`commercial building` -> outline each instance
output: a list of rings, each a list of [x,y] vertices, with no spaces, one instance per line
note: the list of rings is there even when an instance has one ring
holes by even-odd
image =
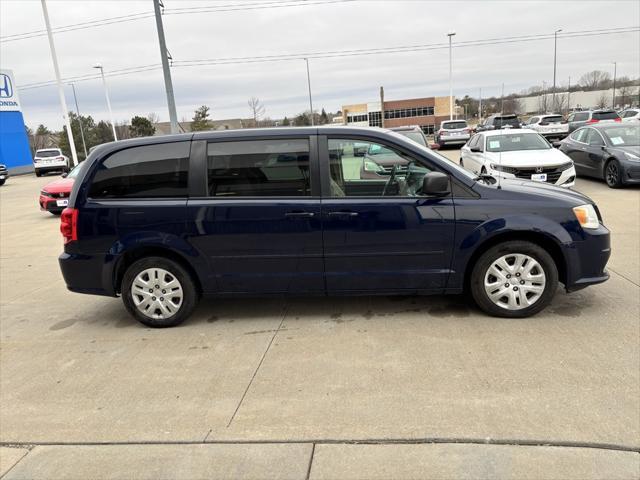
[[[347,105],[342,106],[343,123],[352,126],[367,126],[382,127],[382,114],[384,110],[384,127],[389,128],[414,125],[419,126],[427,134],[433,134],[441,122],[449,119],[449,96],[443,97],[431,97],[388,101],[384,101],[384,109],[380,101],[375,102]]]

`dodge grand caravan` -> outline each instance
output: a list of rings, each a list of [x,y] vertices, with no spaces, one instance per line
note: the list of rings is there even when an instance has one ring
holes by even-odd
[[[177,325],[190,315],[202,295],[337,295],[470,293],[481,309],[489,314],[504,317],[525,317],[537,313],[550,303],[560,281],[568,292],[605,281],[609,277],[605,269],[610,253],[609,233],[594,202],[579,193],[525,180],[498,180],[488,175],[474,176],[438,154],[398,134],[380,129],[340,127],[309,127],[196,133],[121,141],[98,146],[82,165],[60,223],[65,245],[58,262],[70,291],[122,297],[127,310],[142,323],[156,328]],[[356,154],[373,146],[393,151],[403,165],[373,179],[360,179],[362,155]]]

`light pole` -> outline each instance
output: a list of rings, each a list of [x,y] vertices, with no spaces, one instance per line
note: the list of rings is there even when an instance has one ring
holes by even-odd
[[[77,116],[78,116],[78,120],[80,128],[81,137],[83,145],[83,147],[85,155],[85,160],[88,155],[86,145],[83,129],[81,117],[80,115],[78,103],[75,89],[75,85],[72,83],[70,83],[73,93]]]
[[[63,118],[67,131],[67,135],[71,151],[73,164],[74,166],[78,164],[77,154],[74,140],[69,118],[67,106],[56,53],[55,46],[52,33],[46,4],[45,0],[41,0],[42,9],[45,22],[54,70],[56,77],[60,102],[62,109]]]
[[[613,84],[613,91],[612,104],[612,108],[615,109],[615,104],[616,86],[616,82],[617,66],[617,62],[613,62],[614,67]]]
[[[110,101],[102,64],[96,63],[92,67],[100,70],[104,89],[106,101],[110,118],[111,123],[114,137],[114,140],[117,141],[117,137],[115,125]]]
[[[179,132],[174,94],[168,59],[168,55],[165,38],[161,13],[161,4],[160,0],[154,0],[154,9],[159,41],[165,86],[171,129],[171,133],[175,134]]]
[[[306,65],[307,72],[308,88],[309,101],[310,109],[311,122],[311,126],[314,126],[314,115],[312,101],[311,85],[310,76],[309,65],[308,58],[304,58]]]
[[[556,81],[557,59],[557,34],[563,30],[559,29],[554,32],[554,62],[553,79],[553,83],[552,106],[552,110],[556,111],[555,110],[556,102]]]
[[[453,102],[452,71],[452,37],[457,34],[455,31],[451,31],[447,33],[449,40],[449,90],[450,96],[449,94],[450,100],[450,120],[454,119],[453,118]]]

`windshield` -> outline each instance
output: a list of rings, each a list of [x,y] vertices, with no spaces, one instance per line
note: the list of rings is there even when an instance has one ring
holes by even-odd
[[[444,129],[462,129],[467,127],[467,125],[466,121],[458,121],[454,122],[443,122],[442,127]]]
[[[631,126],[629,127],[615,127],[602,129],[612,145],[617,146],[640,146],[640,127]]]
[[[59,150],[38,150],[35,155],[36,157],[40,157],[42,158],[47,157],[51,157],[60,156],[61,154]]]
[[[542,118],[541,122],[554,123],[561,122],[563,121],[563,117],[558,115],[559,116],[551,116]]]
[[[413,131],[399,131],[398,133],[423,146],[427,146],[424,136],[421,133]]]
[[[521,134],[500,135],[490,136],[487,139],[487,151],[492,152],[504,152],[528,150],[546,150],[552,148],[546,140],[536,133],[523,133]]]
[[[520,126],[520,122],[518,121],[517,117],[513,116],[515,117],[496,117],[494,120],[494,125],[499,128],[500,127],[504,126],[509,125],[516,128]]]

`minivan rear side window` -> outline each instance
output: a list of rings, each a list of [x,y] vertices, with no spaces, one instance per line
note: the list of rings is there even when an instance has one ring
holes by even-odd
[[[239,141],[209,143],[207,149],[207,170],[209,195],[219,197],[271,197],[275,196],[286,197],[311,196],[309,158],[310,147],[308,139],[278,139],[269,140]]]
[[[121,150],[111,155],[99,165],[92,182],[88,195],[93,198],[179,197],[187,196],[190,142],[176,142],[135,147]]]

